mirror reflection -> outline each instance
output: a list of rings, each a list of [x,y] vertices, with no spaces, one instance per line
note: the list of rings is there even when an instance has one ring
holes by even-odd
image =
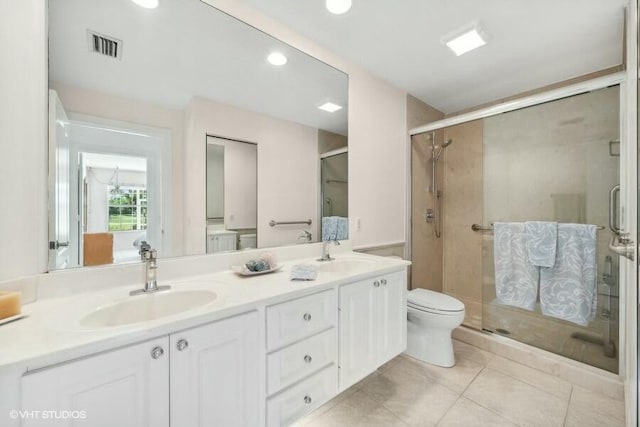
[[[155,9],[143,9],[130,0],[49,0],[49,35],[50,269],[137,261],[140,242],[147,241],[162,257],[209,253],[319,241],[323,234],[323,217],[347,217],[347,75],[197,0],[165,0]],[[325,170],[324,161],[343,154],[343,160]],[[275,64],[268,59],[273,52],[282,55]]]
[[[245,142],[214,137],[209,136],[207,140],[207,253],[211,253],[246,249],[257,248],[257,145]]]

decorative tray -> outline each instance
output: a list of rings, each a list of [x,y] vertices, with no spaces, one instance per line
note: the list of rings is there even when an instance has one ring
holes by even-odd
[[[275,272],[280,270],[283,266],[283,264],[279,264],[272,268],[267,270],[259,271],[251,271],[247,269],[244,265],[240,266],[231,266],[231,270],[237,274],[244,276],[251,276],[265,274]]]

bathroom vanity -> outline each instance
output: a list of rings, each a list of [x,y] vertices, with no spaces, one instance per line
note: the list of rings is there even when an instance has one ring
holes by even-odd
[[[245,278],[226,270],[169,281],[172,289],[163,294],[128,296],[131,286],[44,299],[23,307],[30,317],[0,328],[0,341],[7,344],[0,353],[0,390],[2,417],[11,410],[36,411],[71,411],[70,418],[53,420],[36,417],[8,420],[22,426],[50,425],[127,426],[287,426],[343,391],[406,349],[406,269],[409,262],[343,251],[334,261],[321,263],[312,258],[284,261],[280,272]],[[291,266],[303,262],[317,265],[319,278],[311,282],[296,282],[289,279]],[[246,253],[225,255],[229,263],[252,256]],[[178,305],[185,310],[173,314]],[[9,339],[20,335],[31,339]],[[214,258],[203,256],[198,263]]]

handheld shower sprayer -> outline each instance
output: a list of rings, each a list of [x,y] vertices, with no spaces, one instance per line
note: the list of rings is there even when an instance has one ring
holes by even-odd
[[[434,210],[433,214],[434,230],[437,238],[440,238],[441,234],[441,210],[440,203],[441,193],[438,189],[437,180],[437,163],[444,149],[453,143],[453,139],[446,139],[440,146],[435,143],[435,132],[431,132],[432,158],[432,184],[429,191],[435,196],[433,197],[434,203]]]

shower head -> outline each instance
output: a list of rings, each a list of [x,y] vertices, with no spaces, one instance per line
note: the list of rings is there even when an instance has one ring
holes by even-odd
[[[435,145],[435,143],[432,147],[432,157],[434,161],[438,160],[444,148],[448,147],[453,141],[451,140],[453,139],[448,139],[441,145]]]

